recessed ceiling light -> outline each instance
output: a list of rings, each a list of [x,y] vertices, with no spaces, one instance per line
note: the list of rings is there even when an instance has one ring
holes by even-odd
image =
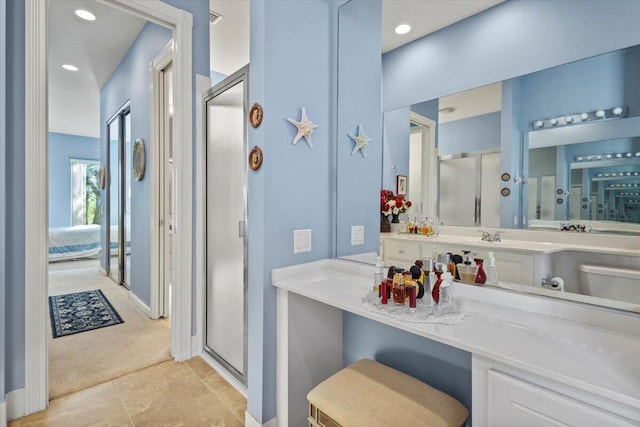
[[[400,24],[395,28],[395,32],[398,34],[403,35],[401,34],[406,34],[411,30],[411,26],[407,24]]]
[[[79,10],[75,10],[75,14],[82,19],[89,21],[93,21],[96,20],[96,16],[90,12],[82,9],[77,9]]]
[[[61,66],[66,70],[71,71],[76,71],[80,70],[76,66],[68,64],[65,64]]]

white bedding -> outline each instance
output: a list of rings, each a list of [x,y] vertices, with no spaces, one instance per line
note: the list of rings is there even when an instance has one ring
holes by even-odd
[[[100,251],[100,225],[83,225],[79,226],[50,228],[49,233],[49,260],[54,261],[96,256]]]

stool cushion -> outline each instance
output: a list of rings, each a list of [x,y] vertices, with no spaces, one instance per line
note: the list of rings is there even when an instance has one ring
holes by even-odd
[[[338,372],[321,383],[308,393],[307,398],[310,404],[314,405],[344,427],[399,426],[445,426],[460,427],[468,415],[467,409],[456,399],[408,375],[369,359],[363,359]]]

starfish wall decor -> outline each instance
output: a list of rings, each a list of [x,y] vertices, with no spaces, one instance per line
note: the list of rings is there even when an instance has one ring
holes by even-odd
[[[353,156],[359,149],[363,157],[366,157],[365,147],[371,139],[365,135],[362,129],[362,125],[358,125],[358,134],[357,136],[350,134],[347,135],[355,142],[354,147],[351,153]]]
[[[314,147],[311,141],[311,135],[318,126],[314,124],[308,118],[306,114],[305,107],[301,107],[301,117],[300,122],[290,118],[287,118],[287,121],[292,124],[297,128],[297,133],[292,142],[295,145],[302,138],[304,138],[310,148]]]

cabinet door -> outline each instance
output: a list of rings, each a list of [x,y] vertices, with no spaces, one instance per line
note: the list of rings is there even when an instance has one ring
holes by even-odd
[[[411,266],[416,260],[421,258],[420,245],[418,242],[386,240],[385,240],[383,242],[383,258],[385,262],[394,261],[401,261],[410,263]]]
[[[597,427],[616,426],[633,426],[631,422],[618,417],[600,409],[522,380],[492,369],[488,373],[488,425],[494,427],[509,427],[516,426],[520,427],[591,426]]]

